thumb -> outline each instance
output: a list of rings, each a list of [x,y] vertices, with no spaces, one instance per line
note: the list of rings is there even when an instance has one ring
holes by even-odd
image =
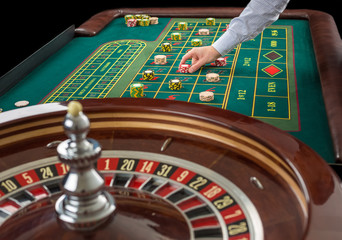
[[[189,73],[192,73],[196,71],[202,66],[206,63],[202,60],[199,60],[194,63],[192,65],[189,69]]]

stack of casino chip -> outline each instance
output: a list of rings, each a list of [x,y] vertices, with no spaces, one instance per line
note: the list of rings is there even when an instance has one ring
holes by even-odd
[[[219,74],[215,73],[210,73],[206,74],[206,81],[209,82],[219,82],[220,80]]]
[[[169,81],[169,89],[172,90],[180,90],[182,87],[182,81],[178,79],[173,79]]]
[[[215,18],[207,18],[206,21],[206,25],[210,26],[214,26],[215,24]]]
[[[155,25],[158,24],[158,19],[159,21],[158,17],[151,17],[150,19],[150,23],[151,25]]]
[[[126,23],[128,27],[143,26],[148,26],[154,24],[158,24],[158,17],[150,17],[149,15],[143,14],[142,15],[138,14],[136,15],[126,15],[124,16],[125,22]],[[133,20],[131,19],[135,19],[135,21]]]
[[[226,64],[226,59],[222,57],[219,58],[215,60],[215,65],[218,66],[225,66]]]
[[[201,35],[209,35],[210,31],[209,33],[209,29],[199,29],[198,34]]]
[[[137,24],[137,19],[133,19],[135,18],[131,19],[127,19],[127,27],[135,27]]]
[[[203,46],[202,45],[202,40],[200,39],[192,39],[191,41],[191,45],[195,47]]]
[[[188,27],[187,22],[179,22],[178,25],[178,29],[181,30],[188,30]]]
[[[205,102],[209,102],[214,100],[214,93],[209,91],[202,91],[204,92],[200,92],[199,97],[200,101]]]
[[[142,15],[138,14],[137,14],[133,16],[135,17],[133,18],[135,18],[137,22],[137,26],[141,26],[141,20],[143,19]]]
[[[139,24],[139,26],[149,26],[150,24],[150,20],[148,19],[140,19]]]
[[[146,14],[143,14],[139,15],[141,14],[137,14],[133,16],[135,17],[133,18],[138,19],[150,19],[151,17],[150,16]]]
[[[156,55],[154,58],[154,63],[158,65],[163,65],[167,63],[167,60],[166,55]]]
[[[147,71],[146,69],[143,73],[143,80],[153,80],[155,76],[155,74],[153,70],[148,69]]]
[[[161,48],[162,51],[165,52],[171,52],[172,51],[172,47],[171,43],[162,43]]]
[[[130,19],[135,19],[133,15],[125,15],[124,18],[127,25],[127,20]]]
[[[144,84],[140,83],[134,83],[130,85],[130,96],[134,98],[140,98],[144,96]]]
[[[181,40],[181,33],[171,33],[171,40],[177,41]]]
[[[179,67],[178,71],[181,73],[189,73],[189,68],[192,66],[189,64],[181,64]]]

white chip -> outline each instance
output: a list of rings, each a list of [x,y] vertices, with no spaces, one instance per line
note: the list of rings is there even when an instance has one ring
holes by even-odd
[[[154,62],[155,64],[159,64],[163,65],[167,63],[166,56],[167,55],[156,55],[154,58]]]
[[[205,92],[200,92],[199,96],[200,100],[201,101],[205,102],[209,102],[213,100],[214,100],[214,93],[209,91],[203,91]]]
[[[209,35],[209,29],[199,29],[199,33],[198,31],[199,35]]]
[[[158,17],[151,17],[150,20],[150,24],[154,25],[152,24],[158,24]]]
[[[219,74],[215,73],[210,73],[206,74],[206,81],[209,82],[219,82],[220,80]]]
[[[23,101],[17,101],[15,104],[16,107],[24,107],[28,105],[29,105],[29,101],[25,100],[21,100]]]

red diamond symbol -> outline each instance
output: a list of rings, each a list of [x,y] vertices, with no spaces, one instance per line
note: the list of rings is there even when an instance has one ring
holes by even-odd
[[[283,71],[279,68],[273,65],[271,65],[267,67],[262,69],[262,71],[263,71],[272,77],[280,73],[281,72]]]

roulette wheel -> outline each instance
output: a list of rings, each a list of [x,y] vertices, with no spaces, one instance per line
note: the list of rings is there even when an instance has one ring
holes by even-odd
[[[98,100],[82,100],[80,105],[74,102],[67,107],[67,102],[39,105],[1,113],[0,125],[0,239],[218,239],[339,239],[342,235],[339,223],[342,219],[342,211],[338,207],[342,200],[341,182],[323,159],[306,145],[290,135],[270,125],[240,114],[197,104],[174,101],[145,99],[108,99]]]

